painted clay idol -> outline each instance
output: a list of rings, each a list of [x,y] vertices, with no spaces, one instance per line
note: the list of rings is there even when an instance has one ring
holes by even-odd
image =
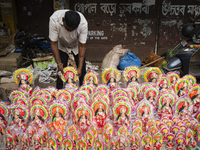
[[[112,138],[113,135],[113,130],[114,132],[113,125],[111,123],[107,123],[106,126],[105,124],[103,130],[109,133]]]
[[[7,122],[6,118],[8,117],[9,113],[9,111],[5,103],[1,103],[0,101],[0,125],[4,128],[8,127],[7,126]]]
[[[92,120],[93,122],[93,112],[91,108],[87,105],[82,105],[78,107],[77,107],[75,111],[76,123],[77,126],[81,135],[84,135],[89,129],[89,125],[90,127]]]
[[[146,126],[148,121],[152,119],[150,118],[153,118],[153,107],[147,100],[143,100],[139,103],[138,104],[136,109],[137,117],[141,119],[143,124],[143,129],[146,130]]]
[[[116,97],[113,101],[113,105],[114,105],[119,102],[122,101],[120,102],[124,101],[122,102],[128,102],[129,104],[130,101],[128,97],[124,96],[120,96]]]
[[[128,148],[129,146],[129,142],[127,138],[125,138],[127,137],[122,135],[120,136],[115,137],[118,139],[119,146],[119,150],[125,150],[127,146]]]
[[[16,96],[15,98],[14,96],[13,103],[14,104],[22,104],[28,107],[29,109],[29,101],[28,103],[27,98],[20,96]]]
[[[132,67],[127,67],[124,71],[124,78],[126,81],[128,86],[129,83],[139,82],[138,79],[140,76],[140,72],[139,68],[135,66],[130,66]]]
[[[38,104],[46,106],[47,104],[47,100],[42,96],[36,95],[30,98],[30,104],[31,106],[35,104]]]
[[[53,133],[53,135],[55,138],[57,142],[58,149],[62,149],[61,148],[63,137],[62,132],[59,130],[55,130]]]
[[[76,132],[78,131],[75,131],[71,133],[69,137],[70,137],[70,138],[73,142],[73,147],[76,147],[77,140],[80,138],[78,133]]]
[[[45,144],[48,138],[48,134],[47,127],[44,127],[42,128],[37,132],[40,133],[43,139],[43,141]]]
[[[88,149],[87,144],[87,142],[82,138],[81,138],[77,140],[76,145],[76,149],[79,150],[87,150]]]
[[[55,87],[48,86],[50,87],[47,87],[47,89],[50,93],[52,96],[52,100],[56,100],[56,96],[58,91]]]
[[[162,127],[160,132],[162,133],[163,137],[163,142],[166,143],[167,143],[167,133],[168,135],[170,131],[169,130],[165,125],[164,127]]]
[[[109,105],[110,103],[110,99],[108,95],[103,93],[100,88],[98,91],[93,94],[91,100],[92,98],[91,102],[92,102],[96,101],[100,99],[106,101]],[[106,90],[105,88],[104,90]],[[99,87],[99,86],[98,85],[98,87]],[[103,89],[102,88],[102,90],[103,90]],[[107,93],[107,92],[106,91],[106,93]]]
[[[179,118],[179,119],[183,119],[190,118],[191,116],[191,112],[193,105],[192,107],[192,103],[190,99],[186,96],[179,98],[175,104],[175,106],[174,104],[176,114],[178,114]]]
[[[132,88],[136,90],[137,94],[140,94],[141,89],[139,84],[137,83],[130,83],[127,88]]]
[[[48,111],[45,106],[41,105],[36,105],[38,104],[34,105],[31,107],[31,111],[30,109],[32,119],[31,126],[35,127],[38,131],[39,130],[43,127],[45,126],[45,120],[47,120],[49,115],[48,116]]]
[[[146,82],[150,82],[154,85],[152,86],[156,86],[157,81],[158,77],[159,79],[162,74],[161,70],[159,68],[153,67],[155,68],[149,68],[144,74],[144,81]]]
[[[132,134],[134,135],[129,136],[130,149],[133,150],[139,150],[139,144],[140,146],[139,142],[140,144],[140,140],[139,136]]]
[[[132,105],[132,106],[136,106],[136,105],[139,101],[137,97],[137,93],[135,89],[131,88],[126,88],[127,92],[128,92],[128,96]]]
[[[193,114],[195,114],[199,112],[200,104],[200,86],[198,85],[194,85],[196,86],[193,86],[189,89],[187,94],[190,98],[193,104]]]
[[[15,150],[15,148],[16,144],[13,136],[9,134],[6,134],[5,137],[5,150]]]
[[[53,136],[52,136],[48,138],[47,141],[47,150],[57,150],[58,149],[57,144],[56,138]]]
[[[72,112],[74,112],[76,108],[87,103],[86,102],[84,99],[77,96],[77,97],[72,100],[71,103],[71,108]]]
[[[89,104],[89,100],[90,100],[89,94],[85,91],[84,91],[78,90],[80,91],[77,91],[74,95],[75,100],[77,97],[80,98],[84,99],[87,104]]]
[[[175,72],[171,72],[167,74],[167,77],[170,81],[171,89],[173,89],[176,82],[180,77],[180,75]]]
[[[28,150],[30,145],[30,142],[28,137],[27,134],[22,134],[20,139],[21,145],[21,149],[24,150]]]
[[[166,149],[169,150],[173,150],[174,148],[175,143],[174,142],[175,137],[174,134],[170,134],[172,133],[168,134],[167,134],[166,138],[167,137]]]
[[[56,99],[60,101],[61,102],[65,102],[69,104],[71,102],[72,98],[72,93],[68,90],[62,89],[58,91],[56,95]]]
[[[151,125],[148,129],[149,134],[153,136],[157,131],[158,133],[158,130],[156,126],[155,125]]]
[[[110,140],[109,145],[109,149],[112,150],[118,150],[119,146],[119,142],[118,144],[116,137],[114,137]]]
[[[64,118],[64,117],[67,113],[67,109],[65,105],[61,103],[56,102],[54,103],[50,106],[49,112],[52,119],[52,122],[49,122],[49,128],[53,133],[53,131],[58,129],[62,132],[63,136],[66,136],[66,132],[67,122]]]
[[[97,75],[92,71],[91,70],[85,75],[84,79],[84,83],[85,85],[89,85],[93,87],[91,88],[95,88],[98,84],[99,83]]]
[[[107,84],[110,88],[112,90],[113,90],[118,87],[117,83],[120,79],[120,74],[118,70],[113,68],[108,68],[110,69],[105,69],[102,74],[102,79],[103,83]]]
[[[26,128],[26,133],[29,139],[30,143],[31,145],[33,141],[34,140],[32,140],[34,135],[36,132],[36,131],[32,126],[28,126],[27,130]]]
[[[11,121],[10,125],[15,127],[21,130],[25,130],[26,128],[26,124],[25,120],[27,120],[29,116],[29,112],[27,107],[25,105],[19,104],[14,104],[14,106],[13,104],[11,108],[12,122]]]
[[[97,94],[97,93],[101,92],[100,93],[103,97],[103,94],[107,96],[110,96],[111,91],[109,87],[110,86],[108,86],[104,84],[99,84],[101,85],[98,85],[95,92],[92,97],[92,99],[94,102],[94,97],[93,96]],[[95,94],[95,93],[96,93],[96,94]]]
[[[65,138],[67,139],[63,139],[62,146],[62,150],[73,150],[73,141],[69,138]]]
[[[87,141],[88,148],[92,148],[94,141],[94,136],[92,132],[88,131],[89,132],[86,132],[85,137],[86,143]]]
[[[88,85],[83,85],[78,89],[81,91],[83,91],[88,92],[86,93],[90,95],[88,96],[92,96],[94,93],[94,89],[96,89],[95,87],[93,90],[92,86]]]
[[[67,132],[67,136],[70,136],[71,133],[77,131],[78,131],[77,126],[74,124],[72,124],[72,125],[68,127]]]
[[[43,145],[42,147],[43,143],[43,139],[41,135],[39,134],[35,134],[33,137],[33,146],[34,150],[42,150],[43,149]]]
[[[186,146],[185,139],[183,138],[177,138],[176,141],[177,145],[176,150],[185,150],[185,144]]]
[[[115,121],[114,123],[117,128],[117,129],[121,126],[127,126],[125,127],[129,128],[130,124],[129,116],[131,112],[131,104],[127,102],[121,101],[119,101],[119,102],[115,104],[113,108],[113,112],[115,117]]]
[[[161,150],[163,146],[162,141],[163,141],[163,137],[162,134],[157,132],[157,134],[156,132],[153,136],[153,142],[155,150]]]
[[[104,143],[100,137],[96,138],[98,139],[95,139],[94,144],[94,148],[93,146],[94,150],[104,150]]]
[[[31,72],[29,72],[31,71],[25,68],[22,68],[17,70],[14,72],[14,79],[15,81],[19,86],[21,88],[25,91],[29,93],[29,95],[31,95],[33,91],[32,90],[31,84],[33,80],[33,76]]]
[[[196,142],[194,138],[194,135],[191,129],[188,129],[186,132],[186,142],[189,147],[190,150],[195,150],[196,148]]]
[[[20,148],[19,147],[20,142],[19,135],[16,131],[17,130],[13,129],[8,128],[10,129],[6,128],[6,130],[5,130],[8,135],[8,132],[11,136],[12,134],[13,139],[14,137],[15,143],[16,148]],[[8,130],[7,131],[7,129],[8,129]]]
[[[175,99],[173,94],[169,93],[163,93],[163,95],[162,93],[158,99],[159,105],[158,115],[161,117],[166,115],[167,116],[170,118],[172,118],[173,112],[173,107]]]
[[[41,89],[43,90],[40,90],[35,94],[42,97],[48,102],[51,102],[52,101],[52,97],[51,93],[47,90],[45,89]]]
[[[158,79],[157,84],[157,88],[158,88],[160,93],[167,92],[169,90],[170,86],[170,82],[166,75],[162,75],[161,78]]]
[[[194,76],[190,75],[186,75],[182,78],[185,78],[189,80],[190,86],[194,86],[196,83],[196,78]]]
[[[142,141],[142,146],[143,150],[152,150],[153,149],[152,142],[152,137],[150,135],[146,134],[144,136],[143,134]]]
[[[0,127],[0,141],[1,143],[4,138],[5,131],[3,126],[1,124]]]
[[[118,97],[120,96],[124,96],[127,97],[128,95],[128,93],[123,89],[117,89],[113,91],[112,94],[112,100],[113,100]]]
[[[94,114],[94,118],[96,122],[99,129],[100,130],[102,130],[104,125],[105,125],[107,116],[109,115],[109,106],[106,101],[102,100],[99,99],[99,100],[93,102],[91,106],[92,110],[93,108]]]
[[[180,78],[182,79],[177,80],[176,84],[175,82],[174,90],[178,96],[178,97],[182,97],[182,96],[186,95],[188,89],[190,85],[189,80],[184,78]]]
[[[146,90],[147,89],[150,87],[152,87],[154,86],[150,83],[146,82],[142,84],[140,90],[141,88],[141,93],[143,94]]]
[[[142,127],[135,127],[132,129],[132,133],[135,135],[137,135],[141,138],[143,134],[143,132]]]
[[[72,90],[77,90],[78,88],[77,84],[76,83],[78,79],[77,74],[77,70],[75,68],[71,67],[66,67],[63,69],[64,75],[61,75],[61,80],[62,78],[63,82],[66,82],[65,88],[74,89]]]
[[[118,129],[118,133],[116,134],[121,135],[122,135],[127,137],[129,133],[128,134],[128,130],[126,126],[122,126]]]
[[[14,98],[17,97],[21,97],[25,98],[29,97],[27,93],[24,91],[24,92],[20,90],[14,90],[10,93],[9,98],[13,103]]]
[[[145,90],[144,94],[144,98],[148,100],[152,105],[153,107],[154,105],[154,111],[156,111],[157,105],[157,98],[159,93],[157,89],[153,87],[149,87],[149,88]]]
[[[152,119],[148,121],[147,124],[147,128],[149,128],[153,126],[156,127],[156,123],[154,119]]]
[[[105,144],[106,149],[109,145],[108,144],[111,138],[111,137],[108,131],[103,131],[102,136],[103,141]]]

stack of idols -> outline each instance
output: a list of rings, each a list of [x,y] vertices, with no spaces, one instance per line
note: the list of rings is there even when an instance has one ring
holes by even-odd
[[[0,127],[1,131],[0,138],[6,150],[15,150],[13,149],[27,150],[30,148],[37,150],[41,150],[45,148],[49,150],[55,150],[59,149],[66,150],[85,150],[89,149],[98,150],[123,150],[128,149],[133,150],[170,149],[185,150],[186,148],[195,149],[198,145],[200,141],[200,85],[196,84],[196,78],[190,75],[187,75],[181,78],[177,73],[173,72],[164,75],[159,68],[150,68],[145,72],[144,77],[145,83],[140,84],[140,69],[134,66],[125,69],[122,75],[127,84],[126,88],[121,88],[118,83],[121,77],[120,73],[117,69],[109,68],[102,71],[102,80],[103,84],[99,84],[99,80],[95,72],[91,71],[86,73],[82,87],[78,87],[78,80],[76,68],[68,67],[64,68],[64,73],[60,77],[66,83],[64,88],[59,90],[54,87],[49,87],[42,90],[40,87],[32,88],[33,76],[29,70],[24,68],[16,70],[14,74],[15,82],[19,85],[19,89],[15,90],[10,93],[10,98],[12,105],[8,106],[4,103],[0,102],[0,119],[1,117]]]

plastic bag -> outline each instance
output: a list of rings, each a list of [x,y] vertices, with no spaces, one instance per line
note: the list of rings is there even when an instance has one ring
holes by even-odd
[[[127,67],[132,66],[136,66],[140,67],[141,66],[141,62],[139,58],[133,53],[132,54],[129,50],[126,55],[124,57],[120,58],[120,61],[118,67],[120,70],[123,70]]]
[[[122,45],[118,45],[114,47],[113,50],[112,50],[108,53],[107,53],[102,62],[101,69],[109,68],[113,68],[117,69],[117,67],[119,64],[120,58],[125,56],[127,54],[128,50],[129,49],[124,49],[123,50]]]

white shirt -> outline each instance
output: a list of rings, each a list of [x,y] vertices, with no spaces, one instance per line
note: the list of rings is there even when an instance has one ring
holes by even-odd
[[[57,11],[53,13],[54,14],[50,17],[49,24],[49,37],[51,41],[58,41],[58,49],[62,50],[64,52],[70,53],[72,50],[76,56],[78,53],[78,42],[85,44],[87,40],[88,26],[88,24],[84,16],[79,12],[78,12],[80,16],[80,23],[78,27],[74,30],[70,32],[66,30],[63,23],[63,19],[65,15],[65,12],[70,10],[57,10]]]

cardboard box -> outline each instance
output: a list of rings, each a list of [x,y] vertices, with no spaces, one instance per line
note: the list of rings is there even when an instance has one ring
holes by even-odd
[[[3,100],[9,99],[9,94],[10,96],[11,91],[18,89],[18,85],[15,83],[14,79],[6,77],[2,77],[0,80],[0,92],[1,96],[0,94],[0,99],[4,99]],[[33,88],[36,88],[34,87],[39,86],[39,74],[35,74],[37,75],[34,75],[34,79],[32,85]]]
[[[10,52],[15,50],[15,46],[14,45],[10,45],[8,46],[2,51],[0,51],[0,56],[2,56],[0,57],[5,56]]]
[[[45,61],[34,61],[34,59],[33,59],[33,65],[34,65],[34,67],[37,67],[43,69],[49,68],[47,67],[48,66],[48,64],[53,64],[56,63],[55,58],[51,56],[50,57],[52,57],[52,60],[45,60]],[[49,57],[49,56],[48,56]]]
[[[0,88],[2,95],[2,99],[9,99],[9,94],[10,96],[11,91],[18,89],[18,85],[15,83],[14,79],[6,78],[7,77],[2,77],[0,81],[1,89]]]
[[[4,70],[13,72],[14,71],[19,68],[20,68],[20,64],[22,60],[22,56],[21,53],[9,53],[9,54],[3,57],[0,57],[0,70]]]

